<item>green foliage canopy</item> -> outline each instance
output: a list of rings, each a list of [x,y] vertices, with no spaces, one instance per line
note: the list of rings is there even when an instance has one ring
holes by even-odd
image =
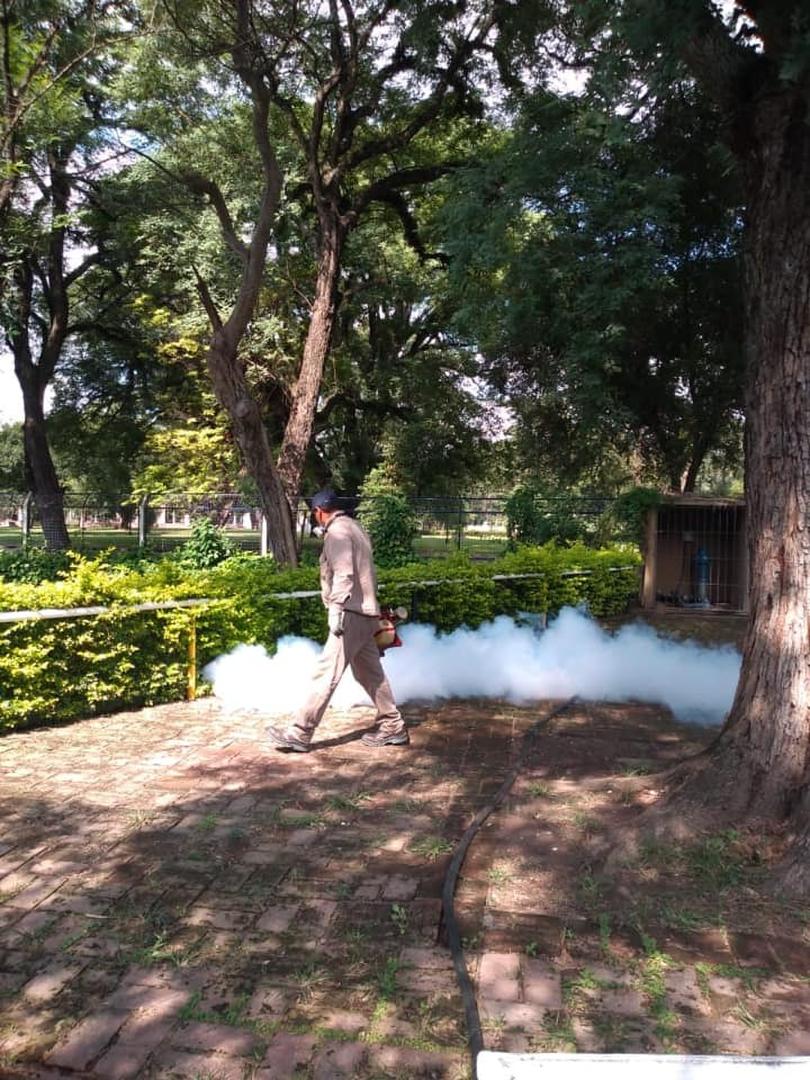
[[[610,475],[618,452],[639,471],[676,489],[693,486],[703,460],[740,421],[743,370],[740,247],[740,197],[735,171],[720,144],[719,120],[694,85],[683,79],[634,114],[621,111],[594,91],[565,100],[543,89],[523,100],[513,134],[492,141],[481,165],[467,171],[445,213],[461,328],[483,347],[489,379],[518,414],[518,441],[540,465],[552,469],[567,482]],[[625,482],[634,472],[625,465]]]

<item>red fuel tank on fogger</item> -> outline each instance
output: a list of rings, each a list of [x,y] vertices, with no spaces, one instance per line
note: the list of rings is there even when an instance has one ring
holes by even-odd
[[[399,647],[403,644],[397,632],[398,624],[407,619],[408,611],[403,607],[392,608],[382,607],[378,628],[374,634],[374,641],[382,655],[390,647]]]

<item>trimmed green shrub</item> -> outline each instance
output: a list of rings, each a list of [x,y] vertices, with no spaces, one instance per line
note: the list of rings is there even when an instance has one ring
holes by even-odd
[[[224,531],[207,518],[200,518],[193,523],[190,537],[181,547],[178,556],[179,561],[195,569],[208,569],[221,563],[236,552],[236,546],[227,536]]]
[[[279,638],[290,633],[323,641],[327,631],[325,614],[319,598],[317,567],[280,571],[272,560],[240,554],[206,570],[194,571],[171,559],[137,569],[104,566],[100,561],[73,557],[72,569],[60,580],[40,584],[0,583],[0,609],[7,611],[106,606],[111,610],[101,616],[0,624],[0,731],[38,722],[67,720],[126,706],[131,707],[182,699],[186,688],[188,645],[192,619],[196,624],[198,662],[200,666],[240,643],[260,643],[273,650]],[[621,613],[637,592],[638,554],[618,549],[558,548],[552,545],[542,548],[520,548],[499,561],[475,564],[461,556],[440,563],[419,563],[379,572],[381,599],[387,604],[405,604],[415,618],[447,632],[461,625],[474,627],[498,615],[526,611],[554,613],[566,604],[586,604],[596,616]],[[206,597],[206,607],[155,612],[133,612],[133,606],[145,601]],[[273,594],[312,590],[318,594],[312,598],[283,599]],[[500,580],[499,575],[539,574],[543,576]]]
[[[0,580],[12,582],[23,582],[36,584],[46,580],[52,580],[68,570],[71,564],[70,552],[50,551],[40,547],[31,546],[11,551],[0,552]]]
[[[593,531],[593,523],[583,518],[578,511],[579,499],[574,495],[547,492],[540,484],[530,482],[515,488],[506,501],[505,508],[509,546],[513,548],[520,544],[541,546],[550,542],[571,543],[588,539]]]
[[[408,564],[414,560],[413,543],[419,532],[419,524],[405,494],[399,487],[384,465],[370,471],[360,491],[361,501],[357,517],[370,536],[374,551],[375,560],[379,568],[397,567]]]
[[[418,621],[431,624],[446,632],[463,625],[474,628],[498,615],[514,615],[520,612],[540,612],[555,613],[565,606],[585,605],[595,617],[624,612],[637,592],[638,554],[614,548],[597,551],[580,544],[566,549],[551,544],[541,548],[521,547],[494,562],[472,563],[462,554],[437,566],[421,564],[380,573],[381,596],[387,604],[404,604]],[[432,584],[419,585],[424,580]]]

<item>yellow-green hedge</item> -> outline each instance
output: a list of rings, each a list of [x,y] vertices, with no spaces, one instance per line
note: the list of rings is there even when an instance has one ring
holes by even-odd
[[[0,582],[0,611],[109,605],[110,611],[99,616],[0,624],[0,731],[33,723],[77,718],[123,706],[131,707],[181,699],[186,689],[189,627],[196,617],[198,666],[240,643],[261,643],[272,649],[279,638],[290,633],[323,641],[326,631],[325,615],[319,599],[277,600],[271,594],[318,589],[317,568],[279,571],[270,560],[238,556],[209,571],[190,571],[168,560],[143,571],[110,568],[98,560],[78,560],[62,580],[35,585]],[[381,601],[415,608],[416,618],[447,631],[464,624],[473,627],[498,615],[526,611],[554,613],[565,605],[586,603],[595,616],[620,613],[636,593],[638,556],[626,550],[548,547],[523,549],[494,562],[475,564],[460,558],[441,563],[422,563],[380,573]],[[203,609],[135,613],[131,607],[144,601],[205,597],[211,602]],[[498,581],[496,575],[543,573],[539,579]],[[565,577],[567,571],[592,570],[591,576]],[[627,567],[625,572],[610,572],[614,567]]]

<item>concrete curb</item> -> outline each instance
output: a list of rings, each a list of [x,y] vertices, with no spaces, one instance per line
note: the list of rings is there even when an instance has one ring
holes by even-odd
[[[799,1080],[810,1076],[810,1057],[757,1057],[625,1054],[517,1054],[483,1051],[478,1055],[476,1069],[478,1080],[761,1080],[766,1071],[779,1071],[781,1080]]]

